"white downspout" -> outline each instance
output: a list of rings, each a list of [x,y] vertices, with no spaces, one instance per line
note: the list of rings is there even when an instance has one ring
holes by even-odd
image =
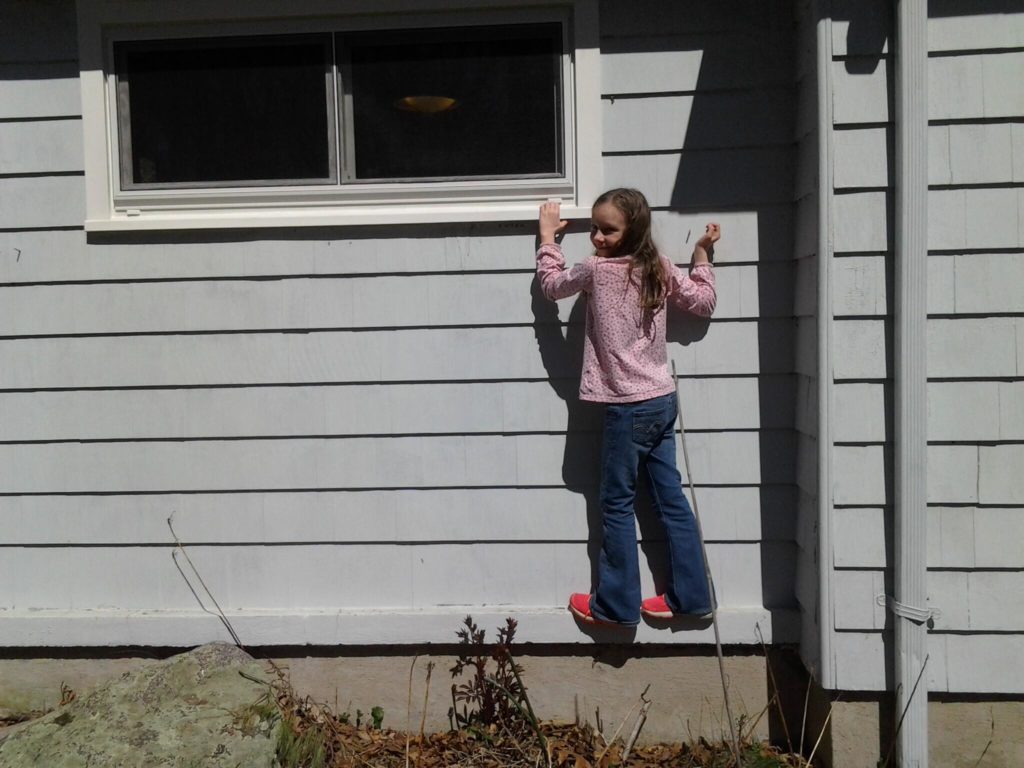
[[[928,124],[927,101],[927,0],[895,0],[896,11],[895,60],[896,69],[895,108],[895,291],[894,314],[895,336],[894,363],[895,412],[894,417],[895,532],[894,597],[890,602],[895,624],[896,716],[903,719],[898,732],[897,763],[902,768],[927,768],[928,759],[927,680],[927,546],[927,429],[926,327],[927,319],[927,180]]]

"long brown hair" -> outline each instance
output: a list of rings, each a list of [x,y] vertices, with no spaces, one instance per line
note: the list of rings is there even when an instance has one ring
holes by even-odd
[[[594,203],[593,208],[606,203],[612,204],[624,215],[626,223],[625,232],[617,250],[617,255],[630,255],[629,280],[633,279],[633,269],[640,268],[639,288],[642,308],[656,310],[663,306],[667,290],[667,274],[652,238],[650,207],[645,197],[639,190],[631,188],[616,188],[603,193]]]

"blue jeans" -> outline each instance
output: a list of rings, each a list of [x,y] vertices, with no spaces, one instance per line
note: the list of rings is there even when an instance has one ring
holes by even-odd
[[[675,614],[703,614],[711,611],[711,600],[696,520],[682,489],[681,476],[676,463],[674,424],[677,414],[677,405],[674,393],[639,402],[608,405],[605,412],[600,497],[603,519],[603,539],[598,572],[598,585],[591,599],[591,611],[600,619],[631,625],[639,624],[641,596],[634,504],[638,474],[643,471],[653,505],[666,531],[668,541],[669,577],[665,593],[666,601]]]

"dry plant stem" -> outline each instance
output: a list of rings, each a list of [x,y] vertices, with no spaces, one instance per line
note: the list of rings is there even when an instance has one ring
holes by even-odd
[[[434,665],[434,661],[428,661],[426,675],[423,709],[422,709],[418,743],[420,748],[417,757],[416,763],[418,766],[420,757],[422,754],[422,747],[424,739],[425,722],[426,718],[431,678],[432,672]]]
[[[173,512],[167,519],[167,523],[174,539],[177,550],[181,552],[198,581],[216,609],[216,613],[211,611],[199,600],[201,608],[206,612],[217,616],[224,625],[238,648],[245,650],[245,648],[233,627],[199,573],[173,528],[172,520]],[[172,551],[172,559],[176,560],[177,551]]]
[[[674,359],[672,369],[676,397],[677,411],[684,462],[698,534],[705,566],[711,600],[711,608],[716,650],[722,683],[724,703],[732,741],[731,742],[737,766],[741,766],[741,754],[732,714],[725,671],[718,619],[717,601],[713,579],[708,560],[707,553],[689,460],[677,372]]]
[[[809,757],[807,759],[808,764],[813,765],[813,758],[821,742],[828,725],[833,710],[831,704],[829,710],[823,723],[817,739]]]
[[[412,682],[415,665],[420,655],[416,654],[413,659],[410,668],[408,686],[407,707],[406,743],[405,748],[405,768],[409,768],[411,727]]]
[[[536,718],[531,711],[527,711],[504,686],[499,683],[493,677],[489,676],[484,679],[504,695],[521,716],[526,720],[537,737],[542,749],[547,757],[548,764],[551,765],[550,751],[548,743],[540,728]],[[524,697],[529,707],[529,702],[524,693]]]
[[[806,723],[808,710],[810,690],[811,691],[812,678],[809,677],[807,688],[805,695],[805,700],[804,704],[799,744],[799,752],[802,756],[804,752],[804,740],[806,729]]]
[[[640,695],[640,699],[632,705],[630,709],[622,720],[610,739],[606,740],[605,746],[595,757],[595,763],[599,763],[602,758],[618,737],[622,729],[632,716],[635,709],[645,700],[644,696],[650,688],[650,683]]]
[[[764,653],[770,682],[772,687],[772,700],[775,703],[786,740],[788,752],[793,753],[793,747],[791,738],[783,709],[781,705],[781,695],[774,674],[773,669],[768,659],[768,652],[759,623],[757,621],[755,628]]]
[[[646,720],[647,715],[652,704],[652,700],[646,699],[642,693],[641,697],[643,704],[638,715],[630,735],[625,745],[622,757],[622,763],[626,764],[632,749]]]

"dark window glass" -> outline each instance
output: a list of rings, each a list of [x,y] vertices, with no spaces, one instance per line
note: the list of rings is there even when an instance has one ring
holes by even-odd
[[[358,180],[461,177],[554,176],[563,173],[561,94],[561,28],[559,24],[535,24],[346,34],[339,37],[339,49],[347,50],[349,59],[344,86],[353,98],[346,137],[354,147],[355,168],[346,175]]]
[[[200,186],[329,181],[337,176],[332,168],[333,96],[327,86],[331,63],[331,35],[305,35],[256,38],[233,38],[117,43],[114,49],[118,88],[122,188],[177,185]]]

